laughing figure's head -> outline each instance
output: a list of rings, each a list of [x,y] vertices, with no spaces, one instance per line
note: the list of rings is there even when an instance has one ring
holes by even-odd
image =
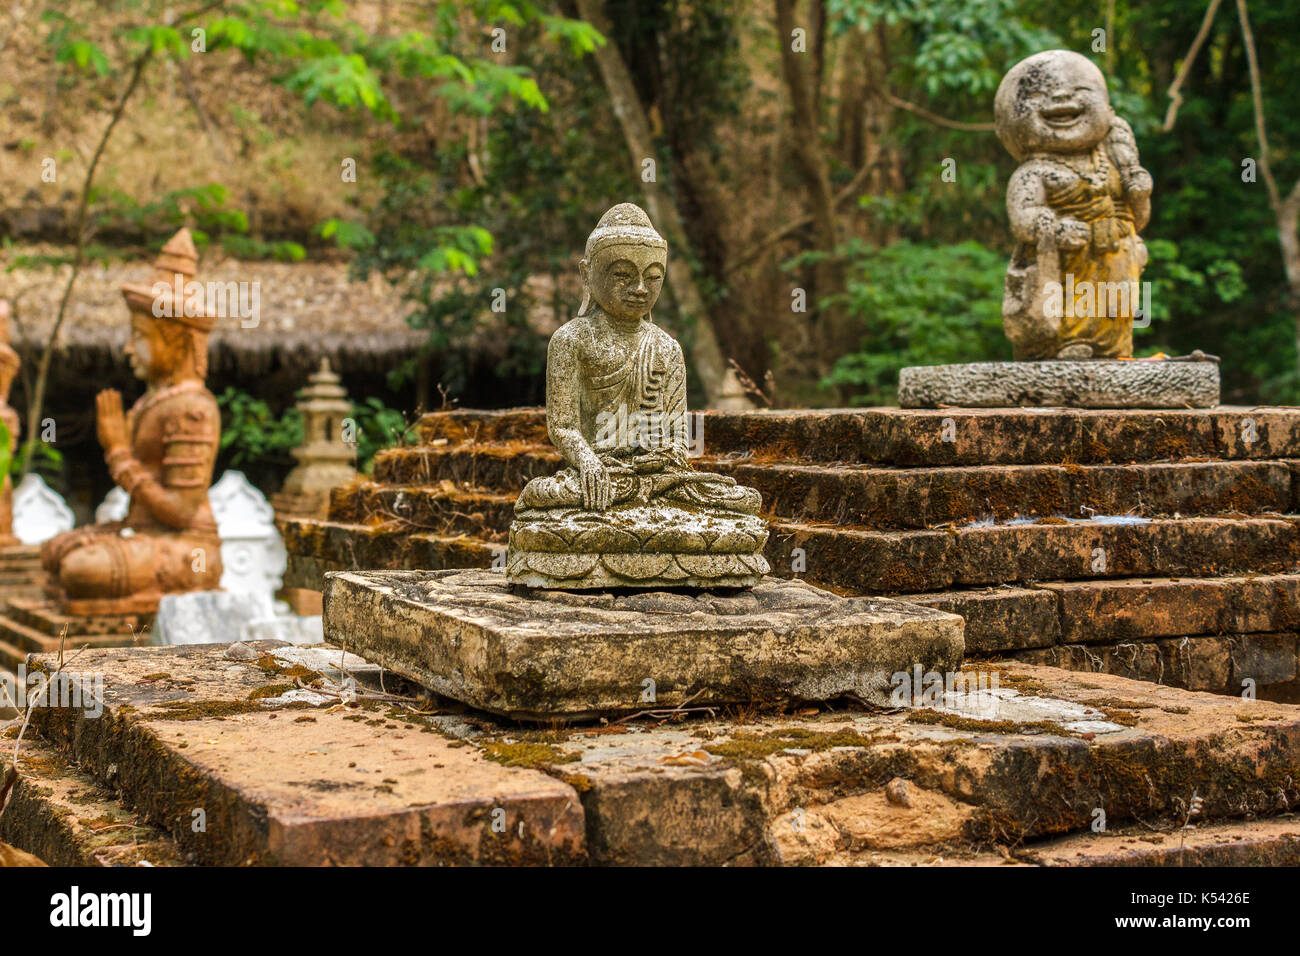
[[[1003,78],[995,96],[995,124],[998,138],[1018,162],[1035,153],[1077,153],[1090,151],[1106,137],[1114,117],[1104,76],[1092,62],[1082,55],[1067,50],[1051,50],[1032,55],[1016,64]]]

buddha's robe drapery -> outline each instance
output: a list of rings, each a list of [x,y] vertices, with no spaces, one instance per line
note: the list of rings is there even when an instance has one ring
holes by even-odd
[[[738,485],[731,477],[693,471],[687,460],[686,368],[679,344],[651,322],[642,324],[637,345],[626,363],[604,374],[590,376],[581,383],[579,416],[582,434],[608,472],[613,490],[613,505],[667,502],[683,506],[749,514],[757,514],[762,501],[758,491]],[[577,468],[566,467],[554,476],[531,479],[515,505],[516,510],[584,507],[581,483]]]

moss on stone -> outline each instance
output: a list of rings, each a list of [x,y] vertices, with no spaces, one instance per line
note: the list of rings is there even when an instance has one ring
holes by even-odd
[[[491,741],[482,744],[482,753],[488,759],[508,767],[525,767],[539,769],[554,765],[575,762],[581,759],[580,755],[563,751],[554,745],[523,741]]]

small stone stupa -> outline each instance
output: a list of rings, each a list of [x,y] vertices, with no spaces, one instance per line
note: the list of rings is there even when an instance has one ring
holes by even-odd
[[[301,390],[296,407],[301,412],[303,424],[303,441],[291,453],[298,463],[287,477],[282,488],[271,500],[277,514],[313,517],[327,517],[330,491],[351,481],[357,473],[354,467],[355,449],[343,441],[344,420],[351,415],[351,404],[337,374],[333,372],[328,358],[322,358],[318,371],[310,376],[308,385]]]
[[[1003,325],[1016,361],[904,368],[899,375],[899,402],[903,407],[1056,405],[1097,408],[1214,407],[1220,398],[1218,361],[1199,352],[1183,358],[1133,359],[1134,319],[1150,322],[1149,293],[1140,279],[1149,255],[1139,234],[1150,218],[1152,177],[1141,165],[1134,131],[1111,107],[1105,76],[1088,58],[1068,50],[1049,50],[1026,58],[1007,72],[995,96],[995,127],[1000,141],[1020,164],[1008,183],[1006,206],[1016,246],[1007,270],[1002,310]]]
[[[768,577],[767,529],[758,492],[725,476],[695,470],[687,460],[685,368],[681,347],[649,318],[665,277],[667,248],[642,209],[629,203],[609,209],[588,240],[580,267],[585,293],[579,313],[551,337],[547,363],[547,432],[567,464],[557,475],[529,480],[516,504],[505,569],[477,570],[338,572],[326,575],[324,626],[327,639],[436,692],[483,710],[523,720],[584,719],[645,708],[757,701],[824,700],[847,695],[884,705],[900,673],[958,670],[964,647],[962,618],[930,608],[878,598],[844,598],[801,581]]]

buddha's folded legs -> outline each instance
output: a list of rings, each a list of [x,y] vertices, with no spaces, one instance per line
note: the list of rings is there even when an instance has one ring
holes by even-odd
[[[761,494],[754,489],[739,485],[731,477],[694,471],[688,468],[670,467],[654,473],[616,472],[611,468],[612,501],[615,506],[632,502],[639,504],[651,503],[657,500],[745,514],[757,514],[761,506]],[[580,479],[576,469],[564,468],[554,476],[534,478],[528,482],[516,505],[516,510],[559,508],[582,508],[584,503]]]
[[[114,599],[218,587],[222,570],[219,538],[190,534],[156,534],[139,531],[123,537],[121,524],[95,526],[60,535],[42,546],[42,562],[66,599]]]

